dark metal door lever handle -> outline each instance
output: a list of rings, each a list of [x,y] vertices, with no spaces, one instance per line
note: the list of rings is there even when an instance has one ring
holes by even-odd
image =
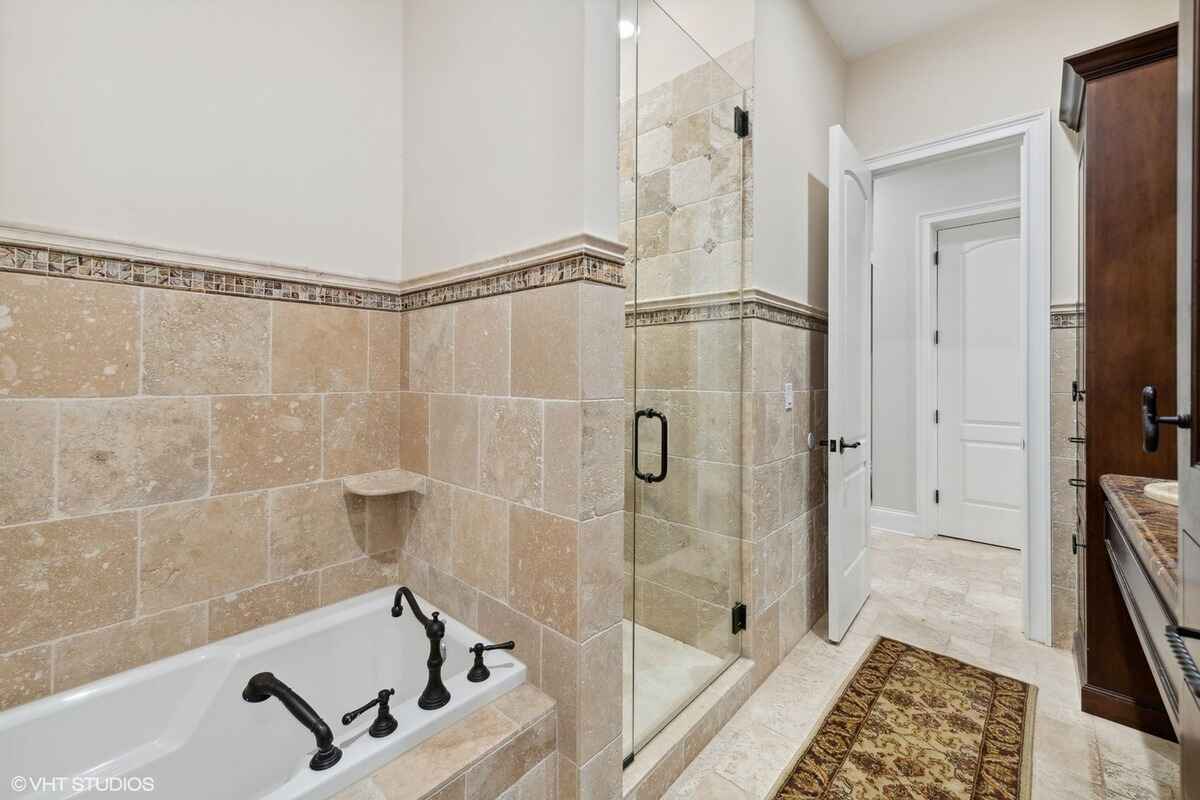
[[[1143,427],[1143,448],[1145,453],[1153,453],[1157,451],[1159,440],[1159,424],[1171,424],[1183,429],[1191,429],[1191,414],[1183,414],[1175,416],[1159,416],[1157,412],[1157,390],[1155,386],[1150,385],[1143,388],[1141,394],[1142,421]]]
[[[841,450],[851,449],[858,448],[862,443],[861,441],[852,443],[848,443],[844,438],[839,437],[839,445]]]

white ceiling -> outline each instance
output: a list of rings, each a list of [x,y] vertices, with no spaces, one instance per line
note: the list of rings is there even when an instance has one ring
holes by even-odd
[[[897,43],[909,38],[941,27],[955,20],[971,15],[1004,0],[810,0],[827,29],[849,59],[854,59]]]

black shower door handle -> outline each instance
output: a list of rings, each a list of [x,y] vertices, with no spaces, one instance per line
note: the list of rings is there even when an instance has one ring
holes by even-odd
[[[668,464],[668,448],[669,432],[667,418],[664,414],[652,408],[636,410],[633,434],[633,455],[635,476],[640,480],[649,483],[663,482],[667,474]],[[660,473],[644,473],[640,470],[639,459],[639,431],[642,418],[656,418],[660,421],[661,439]]]

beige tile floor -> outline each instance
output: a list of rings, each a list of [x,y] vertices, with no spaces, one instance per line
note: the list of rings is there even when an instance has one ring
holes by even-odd
[[[802,746],[837,690],[876,636],[885,635],[1029,681],[1039,687],[1035,729],[1034,800],[1174,800],[1178,781],[1178,746],[1079,712],[1078,687],[1072,654],[1026,641],[1020,631],[1020,554],[999,548],[948,539],[925,540],[893,535],[874,535],[872,542],[872,596],[841,645],[827,644],[823,622],[809,633],[670,788],[669,800],[759,800],[765,796]]]

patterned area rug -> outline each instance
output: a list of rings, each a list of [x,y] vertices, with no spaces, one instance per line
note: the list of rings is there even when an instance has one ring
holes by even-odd
[[[870,649],[773,796],[779,800],[1026,800],[1030,797],[1033,733],[1036,687],[954,659],[882,637]]]

